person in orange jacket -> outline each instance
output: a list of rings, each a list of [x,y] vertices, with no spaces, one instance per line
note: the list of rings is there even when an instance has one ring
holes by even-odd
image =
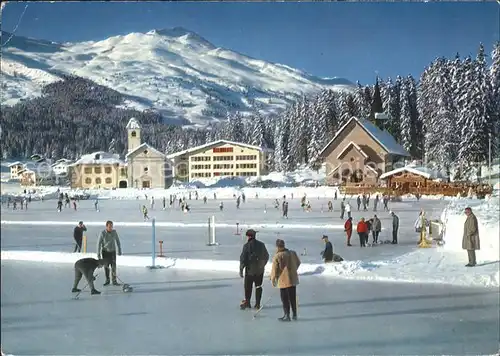
[[[359,236],[360,242],[360,247],[366,247],[366,243],[368,239],[368,226],[364,218],[361,218],[357,225],[357,232]]]
[[[352,225],[352,217],[349,217],[346,221],[344,225],[344,231],[346,232],[347,238],[347,246],[352,246],[350,242],[351,237],[352,233],[353,226]]]

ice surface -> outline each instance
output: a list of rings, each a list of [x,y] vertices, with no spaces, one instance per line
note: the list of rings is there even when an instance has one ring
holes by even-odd
[[[298,287],[299,305],[299,321],[283,324],[275,319],[282,315],[278,292],[265,280],[263,301],[273,298],[254,321],[250,311],[240,311],[238,305],[242,297],[242,281],[235,273],[195,273],[167,269],[157,270],[118,267],[119,277],[134,287],[134,292],[125,294],[116,287],[102,288],[103,277],[99,275],[95,285],[105,294],[91,297],[86,289],[78,300],[73,300],[71,292],[73,269],[67,264],[42,264],[27,262],[2,261],[1,320],[2,349],[5,353],[17,355],[64,355],[215,354],[287,354],[313,355],[350,354],[360,355],[443,354],[464,355],[492,354],[498,350],[499,322],[498,318],[499,302],[497,290],[453,287],[436,285],[402,284],[345,281],[317,276],[302,276]]]
[[[390,203],[390,207],[400,216],[400,246],[385,245],[370,249],[360,249],[357,237],[353,234],[354,247],[347,248],[343,227],[344,221],[339,218],[340,200],[334,201],[334,212],[327,212],[327,199],[311,199],[313,211],[307,214],[300,207],[300,198],[296,197],[289,204],[289,219],[283,219],[280,211],[274,208],[272,200],[264,199],[249,199],[237,209],[234,201],[226,201],[224,212],[218,210],[218,201],[210,199],[205,206],[201,200],[189,200],[192,211],[186,214],[177,207],[163,211],[158,200],[154,210],[150,209],[149,215],[156,218],[156,238],[163,241],[164,252],[168,257],[183,258],[237,260],[241,251],[245,230],[250,227],[258,231],[258,238],[265,242],[272,252],[276,238],[283,238],[289,247],[302,254],[306,250],[307,255],[302,256],[303,262],[320,263],[320,252],[324,247],[321,236],[326,233],[334,244],[335,252],[347,260],[385,260],[411,251],[416,245],[418,238],[413,226],[420,209],[425,209],[429,215],[438,219],[446,201],[430,201]],[[103,228],[106,220],[113,220],[120,236],[125,254],[151,255],[151,223],[143,221],[140,208],[143,203],[149,208],[149,202],[142,199],[129,201],[105,200],[99,203],[100,212],[94,211],[94,201],[81,201],[78,210],[64,209],[58,214],[55,201],[33,202],[25,211],[2,208],[2,250],[33,250],[71,252],[74,246],[72,232],[78,221],[83,220],[88,228],[88,252],[95,252],[97,235]],[[378,215],[382,222],[381,240],[391,239],[391,219],[388,212],[378,211]],[[216,222],[216,238],[220,245],[215,247],[208,246],[208,218],[214,214]],[[362,212],[353,211],[354,222],[361,217],[373,217],[374,211]],[[235,235],[237,221],[242,234]],[[127,226],[132,223],[144,226]],[[355,204],[350,201],[355,211]]]

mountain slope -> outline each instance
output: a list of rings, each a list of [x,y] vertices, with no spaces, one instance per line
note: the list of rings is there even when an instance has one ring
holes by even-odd
[[[2,52],[1,78],[3,95],[1,105],[12,105],[22,99],[40,95],[41,86],[59,80],[61,74],[72,74],[87,78],[118,91],[127,96],[126,106],[142,109],[156,109],[171,122],[183,123],[185,118],[193,124],[204,125],[214,120],[227,118],[225,113],[239,111],[247,114],[254,106],[265,113],[276,112],[284,108],[287,103],[301,95],[329,88],[336,90],[349,90],[355,86],[347,80],[339,78],[318,78],[287,66],[254,59],[223,48],[218,48],[197,34],[182,28],[175,28],[111,37],[103,41],[62,44],[14,36]],[[10,35],[2,32],[2,40]]]

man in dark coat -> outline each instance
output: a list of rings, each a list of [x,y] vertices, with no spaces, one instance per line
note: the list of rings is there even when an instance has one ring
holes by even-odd
[[[255,308],[259,310],[262,296],[262,286],[265,268],[266,265],[269,259],[269,254],[264,243],[256,239],[256,231],[250,228],[246,233],[247,241],[243,247],[240,257],[240,277],[244,278],[244,286],[245,298],[240,305],[241,310],[252,307],[250,303],[254,283],[256,289],[255,293],[256,301]]]
[[[82,258],[75,262],[74,266],[75,276],[72,292],[74,293],[81,292],[77,287],[83,275],[91,289],[90,291],[91,295],[101,294],[96,290],[93,283],[95,279],[94,274],[95,269],[103,267],[108,261],[101,259],[98,260],[93,258]]]
[[[83,223],[83,221],[80,221],[78,225],[74,228],[74,239],[76,243],[75,247],[74,252],[81,252],[83,236],[83,232],[87,231],[87,229]]]
[[[480,249],[480,242],[479,235],[478,222],[477,218],[473,213],[471,208],[469,206],[464,210],[467,217],[464,224],[464,228],[462,244],[463,249],[467,250],[468,254],[468,259],[469,263],[465,267],[473,267],[477,265],[475,251]]]
[[[397,244],[398,242],[398,236],[399,222],[399,218],[395,213],[391,211],[392,221],[392,238],[393,236],[392,244]]]
[[[322,240],[324,241],[325,245],[325,249],[321,252],[322,258],[323,258],[325,263],[328,263],[333,261],[333,254],[334,254],[333,250],[333,246],[331,242],[329,241],[328,236],[324,235],[323,234]]]

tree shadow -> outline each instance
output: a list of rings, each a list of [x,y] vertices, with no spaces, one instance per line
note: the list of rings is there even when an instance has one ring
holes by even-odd
[[[476,265],[476,267],[485,266],[489,265],[494,264],[500,263],[500,260],[496,260],[498,261],[490,261],[482,263]]]
[[[418,301],[422,300],[437,299],[454,298],[452,299],[463,297],[468,298],[466,297],[485,296],[491,294],[498,294],[498,291],[480,291],[482,292],[458,293],[447,295],[440,294],[430,295],[421,295],[399,296],[382,297],[378,298],[369,299],[347,300],[327,302],[307,303],[303,303],[298,306],[302,308],[307,307],[320,307],[329,306],[350,304],[367,303],[388,302],[409,301],[417,300]],[[266,307],[266,309],[280,309],[283,307],[280,305],[271,305]]]
[[[299,318],[299,321],[309,322],[323,320],[336,320],[351,319],[372,317],[391,316],[422,314],[429,314],[449,312],[454,312],[464,310],[473,311],[471,310],[491,309],[495,307],[494,305],[472,305],[468,305],[458,306],[444,307],[428,308],[422,308],[399,311],[390,311],[371,313],[352,314],[346,315],[324,316],[313,318]]]
[[[217,282],[224,281],[239,280],[242,278],[238,278],[234,277],[235,278],[218,278],[214,279],[196,280],[186,280],[178,281],[180,280],[168,281],[158,281],[144,282],[132,283],[130,284],[134,286],[145,285],[163,285],[187,283],[204,283]]]
[[[131,294],[141,294],[151,293],[174,292],[179,291],[200,290],[204,290],[233,287],[231,284],[210,284],[212,285],[194,286],[185,286],[165,288],[135,289]]]

